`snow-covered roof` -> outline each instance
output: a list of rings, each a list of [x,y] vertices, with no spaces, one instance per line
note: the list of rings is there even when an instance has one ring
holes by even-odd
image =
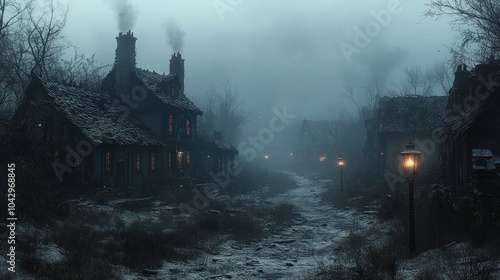
[[[84,134],[90,140],[97,144],[103,143],[121,145],[145,145],[160,146],[164,144],[148,129],[139,122],[138,120],[127,114],[115,106],[112,106],[113,100],[109,95],[93,92],[82,88],[63,85],[58,83],[46,82],[39,78],[33,78],[38,80],[41,84],[50,98],[56,110],[60,112]]]
[[[500,122],[497,120],[500,115],[500,108],[498,105],[500,98],[497,93],[500,88],[497,82],[500,75],[498,68],[498,62],[489,64],[479,64],[470,71],[462,69],[456,73],[453,88],[449,90],[447,109],[449,112],[445,120],[445,127],[447,128],[452,139],[457,137],[465,132],[476,123],[486,121],[488,126],[495,129],[500,129]]]
[[[397,96],[395,97],[382,97],[379,101],[378,114],[379,132],[430,132],[440,124],[444,116],[447,96]]]
[[[177,79],[178,82],[177,76],[172,74],[164,75],[146,70],[142,69],[136,68],[135,72],[136,72],[138,78],[142,81],[144,86],[149,90],[163,103],[183,110],[187,110],[194,111],[201,115],[201,110],[190,100],[183,93],[179,93],[176,97],[171,97],[169,93],[166,89],[164,85]]]
[[[489,158],[493,158],[493,154],[491,150],[487,149],[472,149],[472,153],[473,157],[480,157]]]

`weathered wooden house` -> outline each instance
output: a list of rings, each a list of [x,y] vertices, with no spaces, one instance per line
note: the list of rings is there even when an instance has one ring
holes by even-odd
[[[382,176],[388,171],[399,175],[402,167],[400,152],[403,151],[410,140],[417,145],[415,147],[423,152],[421,159],[421,165],[420,173],[426,173],[436,169],[439,172],[441,164],[441,153],[440,144],[432,141],[433,134],[441,125],[447,98],[446,96],[398,96],[394,97],[384,97],[380,98],[373,117],[365,122],[367,134],[364,150],[367,159],[367,163],[377,168],[378,176]]]
[[[146,186],[148,182],[171,176],[186,175],[195,173],[196,135],[197,117],[203,113],[184,95],[184,61],[179,53],[171,56],[170,63],[170,74],[164,75],[136,68],[135,38],[130,31],[125,34],[120,33],[116,39],[117,43],[115,63],[113,68],[103,81],[101,92],[93,92],[80,88],[44,81],[39,78],[34,77],[27,88],[25,105],[20,107],[18,112],[42,102],[48,104],[50,113],[40,117],[34,125],[43,131],[45,138],[52,150],[54,171],[60,181],[83,184],[98,184],[114,186]]]
[[[497,62],[492,61],[488,64],[480,64],[468,71],[466,65],[461,65],[457,68],[453,85],[449,92],[446,108],[446,116],[444,124],[445,133],[443,147],[446,157],[445,177],[447,184],[454,186],[461,192],[466,192],[472,188],[485,189],[492,187],[496,188],[500,187],[500,172],[499,168],[500,146],[500,73]],[[496,164],[497,168],[491,167]]]

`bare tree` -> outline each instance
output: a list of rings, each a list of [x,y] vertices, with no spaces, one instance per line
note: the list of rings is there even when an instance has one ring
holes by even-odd
[[[244,101],[239,95],[237,86],[233,85],[230,81],[226,81],[222,90],[222,92],[213,86],[207,90],[205,90],[204,104],[205,116],[205,124],[215,130],[220,130],[227,141],[235,143],[239,135],[242,126],[248,122],[249,118],[253,115],[253,111],[244,108]]]
[[[446,63],[442,62],[437,62],[433,65],[433,69],[436,80],[436,83],[438,95],[442,95],[440,94],[446,95],[452,86],[453,84],[453,75],[451,71],[452,67],[449,67]]]
[[[344,87],[345,93],[343,96],[351,103],[355,106],[357,115],[361,117],[365,116],[371,112],[374,108],[377,99],[380,94],[380,90],[376,76],[372,74],[369,80],[365,84],[360,87],[356,86],[356,82],[353,80],[349,80],[345,82]]]
[[[105,71],[112,66],[99,64],[95,58],[95,54],[90,57],[87,57],[81,53],[80,55],[75,48],[73,57],[69,59],[62,59],[59,64],[57,64],[51,75],[55,76],[56,79],[68,84],[74,84],[95,91],[99,91],[101,82],[105,75]]]
[[[498,55],[500,52],[500,2],[497,0],[430,0],[425,16],[439,18],[442,16],[449,16],[453,17],[452,26],[459,34],[459,41],[457,46],[452,49],[454,64],[467,62],[473,64],[486,61],[492,54]]]
[[[0,109],[10,108],[11,109],[21,101],[24,88],[30,79],[33,73],[45,79],[52,79],[61,73],[55,70],[61,68],[61,59],[63,52],[69,45],[65,40],[63,32],[66,22],[68,8],[53,0],[42,1],[38,0],[0,0]]]
[[[12,104],[15,99],[15,94],[19,88],[15,86],[19,83],[16,73],[17,66],[19,61],[23,56],[25,49],[21,47],[23,40],[22,36],[19,31],[27,19],[26,12],[33,3],[33,1],[29,0],[22,1],[18,0],[0,0],[0,110],[3,111],[12,107]]]
[[[436,83],[436,77],[434,72],[431,68],[424,71],[416,65],[415,65],[405,67],[403,71],[405,75],[405,78],[402,83],[406,85],[401,86],[404,90],[400,94],[407,95],[420,95],[427,96],[432,95],[434,87]]]
[[[29,23],[25,28],[28,47],[32,61],[32,65],[31,72],[45,79],[53,78],[51,74],[54,72],[57,63],[65,50],[69,48],[69,44],[65,42],[63,32],[67,19],[68,7],[63,8],[58,3],[53,0],[49,0],[46,6],[36,7],[32,6],[28,9]]]
[[[399,84],[396,84],[392,90],[389,90],[389,95],[400,95],[398,96],[415,95],[429,96],[437,94],[442,95],[447,93],[452,84],[452,76],[446,64],[442,62],[436,62],[433,66],[424,70],[420,67],[416,65],[407,66],[403,68],[403,77]]]

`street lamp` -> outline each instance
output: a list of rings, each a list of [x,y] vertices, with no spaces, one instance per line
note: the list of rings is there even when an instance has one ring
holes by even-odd
[[[266,176],[267,178],[268,170],[268,163],[269,155],[267,154],[265,154],[264,157],[266,168]]]
[[[415,229],[414,206],[414,182],[417,172],[419,160],[421,153],[415,149],[415,145],[410,141],[405,150],[400,153],[403,158],[403,171],[406,176],[407,174],[409,185],[409,231],[410,236],[409,245],[409,249],[411,254],[415,253],[416,249],[415,236]]]
[[[343,195],[343,172],[344,160],[342,156],[340,154],[338,158],[337,157],[338,163],[338,165],[340,170],[341,186],[341,195]]]

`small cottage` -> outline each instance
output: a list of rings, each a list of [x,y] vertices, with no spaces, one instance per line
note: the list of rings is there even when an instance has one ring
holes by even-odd
[[[440,172],[441,160],[441,154],[440,143],[433,142],[433,133],[440,128],[442,121],[447,98],[446,96],[397,96],[393,97],[383,97],[379,99],[378,106],[375,111],[374,117],[366,121],[367,138],[364,149],[368,163],[377,168],[377,172],[381,177],[388,171],[397,174],[401,174],[401,159],[400,152],[404,150],[406,145],[411,141],[415,144],[417,149],[423,152],[421,159],[421,165],[420,173],[428,173],[432,171],[436,171]]]

